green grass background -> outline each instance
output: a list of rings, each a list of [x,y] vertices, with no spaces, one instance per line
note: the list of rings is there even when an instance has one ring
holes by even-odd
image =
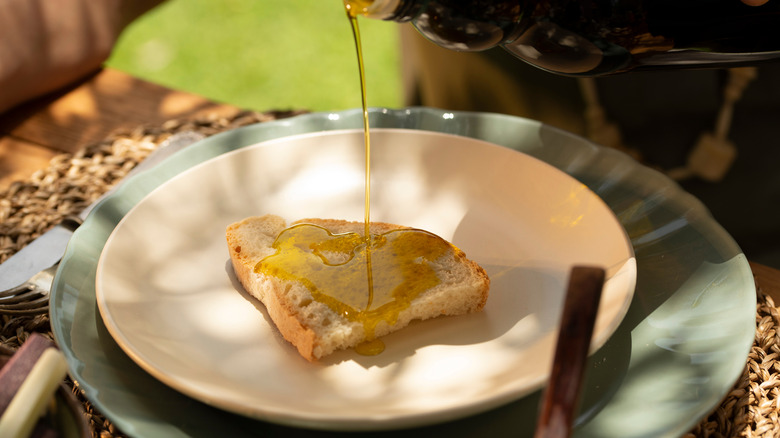
[[[162,85],[199,94],[214,100],[256,110],[281,109],[310,109],[318,112],[360,107],[359,75],[351,29],[341,0],[169,0],[132,23],[122,35],[106,65]],[[399,107],[402,103],[397,30],[398,24],[360,18],[368,88],[369,106]]]

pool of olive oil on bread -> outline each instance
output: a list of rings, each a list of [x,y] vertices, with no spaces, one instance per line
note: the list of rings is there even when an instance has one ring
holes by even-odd
[[[273,215],[246,218],[227,227],[226,236],[233,268],[245,290],[263,303],[280,333],[308,360],[313,361],[340,349],[355,348],[360,354],[379,354],[384,346],[377,338],[405,327],[413,320],[422,320],[443,315],[460,315],[482,310],[488,297],[489,279],[484,270],[449,242],[429,232],[383,223],[370,223],[370,244],[362,233],[364,223],[322,219],[304,219],[288,226],[283,218]]]

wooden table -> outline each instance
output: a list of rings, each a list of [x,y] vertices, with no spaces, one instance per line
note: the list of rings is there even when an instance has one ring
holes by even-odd
[[[45,168],[52,157],[63,152],[74,152],[85,146],[103,139],[112,131],[123,128],[131,129],[141,125],[161,124],[169,119],[197,117],[212,113],[227,116],[240,111],[234,106],[219,104],[190,93],[174,90],[144,81],[113,69],[106,69],[98,72],[71,88],[26,104],[0,116],[0,190],[6,188],[12,181],[27,178],[36,170]]]

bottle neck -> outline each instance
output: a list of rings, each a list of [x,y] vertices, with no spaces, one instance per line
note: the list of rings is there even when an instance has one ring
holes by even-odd
[[[420,12],[427,1],[425,0],[343,0],[353,16],[361,15],[368,18],[399,22],[406,22],[411,20]]]

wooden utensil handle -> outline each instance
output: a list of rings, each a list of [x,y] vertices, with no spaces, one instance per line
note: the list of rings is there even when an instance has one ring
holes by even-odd
[[[561,323],[549,382],[543,398],[535,434],[535,438],[562,438],[570,436],[583,378],[587,358],[605,277],[605,270],[599,267],[575,266],[571,271],[561,319]]]

